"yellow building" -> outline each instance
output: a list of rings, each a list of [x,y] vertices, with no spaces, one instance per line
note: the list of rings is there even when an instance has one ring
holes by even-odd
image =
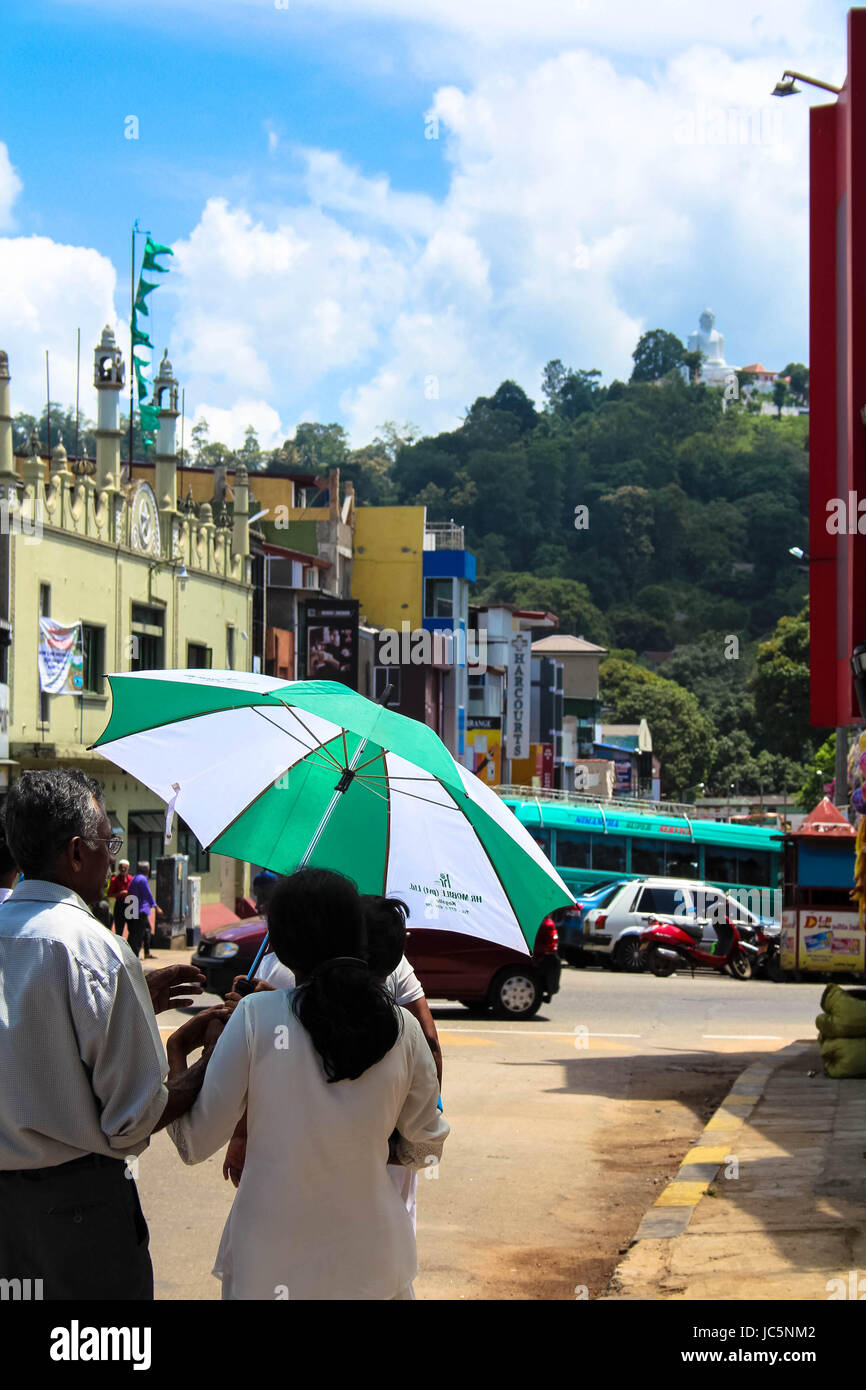
[[[27,456],[14,457],[8,358],[0,351],[0,665],[0,712],[7,706],[8,750],[0,745],[0,781],[5,785],[25,768],[79,766],[104,783],[107,808],[126,843],[120,857],[154,860],[164,852],[190,854],[189,874],[202,873],[202,904],[222,902],[229,906],[247,890],[248,866],[204,853],[185,826],[176,826],[167,851],[163,847],[164,803],[144,787],[88,748],[107,723],[110,699],[105,673],[143,669],[204,667],[250,670],[253,614],[246,469],[235,472],[233,522],[217,524],[208,501],[188,510],[177,505],[175,442],[177,384],[166,356],[154,383],[154,399],[160,408],[160,424],[151,482],[121,479],[118,397],[124,383],[124,365],[112,331],[106,327],[95,352],[94,383],[99,402],[96,459],[69,461],[61,442],[46,462],[34,438]],[[69,675],[73,693],[48,694],[41,688],[37,657],[41,617],[69,627],[81,623],[81,665]]]

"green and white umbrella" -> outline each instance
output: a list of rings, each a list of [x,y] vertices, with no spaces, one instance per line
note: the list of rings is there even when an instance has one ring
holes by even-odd
[[[380,706],[335,681],[290,681],[234,671],[172,670],[110,675],[112,707],[109,723],[93,747],[168,802],[166,831],[176,810],[206,849],[288,875],[303,863],[338,870],[353,879],[362,893],[384,893],[404,899],[411,910],[411,925],[468,934],[523,951],[530,951],[544,915],[574,901],[561,878],[515,816],[480,779],[457,764],[436,734],[425,725]]]

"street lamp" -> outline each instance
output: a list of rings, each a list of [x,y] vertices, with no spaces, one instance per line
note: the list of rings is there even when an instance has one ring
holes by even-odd
[[[841,93],[842,89],[832,85],[791,70],[785,70],[782,77],[770,95],[782,97],[800,93],[800,89],[795,84],[795,79],[810,85],[832,92],[837,95]]]

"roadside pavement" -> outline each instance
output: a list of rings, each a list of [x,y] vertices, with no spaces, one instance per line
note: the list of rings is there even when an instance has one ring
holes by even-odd
[[[866,1297],[866,1079],[833,1080],[823,1075],[817,1040],[796,1042],[749,1065],[685,1157],[679,1171],[646,1214],[624,1259],[617,1267],[601,1300],[821,1300]]]

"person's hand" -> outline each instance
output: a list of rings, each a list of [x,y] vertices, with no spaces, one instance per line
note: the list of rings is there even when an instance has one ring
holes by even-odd
[[[204,974],[193,965],[179,964],[145,972],[145,980],[149,990],[154,1011],[157,1014],[171,1008],[180,1008],[190,1005],[193,1001],[192,996],[199,995],[203,992]]]
[[[166,1043],[166,1050],[173,1069],[184,1066],[189,1053],[200,1047],[203,1047],[203,1056],[206,1060],[213,1050],[231,1013],[230,1009],[222,1005],[199,1011],[171,1034]]]
[[[247,978],[245,975],[240,975],[234,978],[232,990],[228,992],[225,998],[227,1004],[230,1004],[234,1009],[244,996],[240,993],[239,986],[240,983],[245,983]],[[275,987],[254,977],[254,988],[253,992],[258,992],[266,990],[273,991]]]
[[[238,1187],[243,1170],[246,1152],[246,1139],[237,1136],[233,1136],[227,1148],[223,1165],[223,1171],[224,1179],[231,1181],[235,1188]]]
[[[157,905],[155,905],[155,909],[157,918],[164,918],[164,911]]]

